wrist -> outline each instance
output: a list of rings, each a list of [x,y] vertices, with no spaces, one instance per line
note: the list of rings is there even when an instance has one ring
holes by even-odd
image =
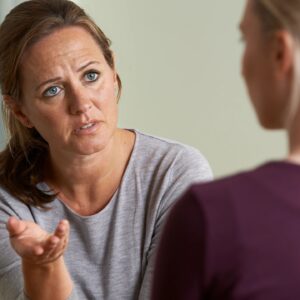
[[[57,260],[43,264],[32,264],[32,262],[22,261],[23,272],[24,280],[24,290],[29,299],[36,300],[36,299],[51,300],[55,299],[58,300],[63,299],[67,299],[71,293],[73,284],[70,275],[64,262],[63,255],[57,259]]]
[[[24,259],[22,259],[22,264],[23,272],[37,272],[50,273],[61,268],[62,267],[64,267],[64,259],[62,255],[57,258],[53,260],[45,262],[35,262],[30,260]]]

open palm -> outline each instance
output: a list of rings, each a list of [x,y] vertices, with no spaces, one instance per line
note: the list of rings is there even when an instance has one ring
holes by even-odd
[[[53,261],[62,255],[68,243],[69,229],[69,223],[65,220],[60,221],[56,228],[56,230],[51,234],[42,229],[39,225],[31,221],[27,221],[19,220],[14,217],[10,217],[7,223],[7,228],[9,232],[11,245],[20,257],[30,263],[35,264],[45,264]]]

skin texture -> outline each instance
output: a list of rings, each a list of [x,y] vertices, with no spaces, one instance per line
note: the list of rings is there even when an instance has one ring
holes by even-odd
[[[120,183],[134,144],[134,133],[117,128],[118,110],[116,93],[117,87],[116,72],[107,63],[100,48],[91,35],[82,27],[72,26],[57,31],[43,38],[26,51],[22,59],[20,71],[22,97],[20,104],[9,97],[5,97],[5,101],[13,111],[16,118],[26,127],[34,127],[49,144],[50,154],[45,167],[46,183],[59,194],[59,198],[80,215],[91,215],[100,211],[110,200]],[[13,217],[8,220],[7,226],[10,236],[11,245],[22,259],[25,289],[30,299],[66,299],[72,291],[72,281],[63,260],[63,254],[68,244],[69,224],[65,219],[61,221],[53,233],[46,232],[38,225],[32,222],[18,220]]]
[[[271,129],[283,129],[286,131],[288,140],[288,151],[287,160],[293,163],[300,164],[300,119],[299,73],[300,51],[299,43],[289,30],[285,29],[280,29],[269,32],[263,30],[262,22],[254,8],[253,0],[248,0],[245,9],[244,15],[240,24],[240,28],[245,44],[244,53],[242,63],[242,72],[248,91],[251,101],[255,109],[259,122],[264,128]]]
[[[253,1],[247,1],[246,9],[241,22],[240,27],[243,39],[245,45],[242,62],[242,72],[248,91],[250,98],[255,110],[260,123],[264,128],[273,129],[283,128],[286,126],[290,111],[289,107],[289,103],[293,65],[293,41],[288,32],[281,30],[270,33],[264,32],[261,22],[253,6]]]
[[[106,147],[116,130],[118,106],[114,88],[117,84],[115,71],[110,68],[98,46],[91,36],[84,29],[75,27],[61,30],[40,41],[27,51],[21,65],[22,90],[24,95],[21,111],[25,120],[33,125],[49,144],[53,156],[76,154],[77,155],[88,155],[99,151]],[[92,129],[80,130],[80,127],[91,122],[95,124]],[[51,82],[43,84],[50,80]]]
[[[40,228],[36,223],[28,221],[18,221],[16,218],[12,217],[8,220],[7,227],[10,233],[11,244],[17,253],[26,260],[35,264],[43,264],[48,263],[58,258],[63,252],[67,244],[68,240],[69,228],[69,224],[67,220],[62,220],[58,225],[55,231],[51,234],[49,234]]]

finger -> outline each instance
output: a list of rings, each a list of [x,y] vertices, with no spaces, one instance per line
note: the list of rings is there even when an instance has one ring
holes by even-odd
[[[26,225],[23,221],[19,220],[18,219],[14,217],[10,217],[7,222],[7,228],[9,232],[10,236],[10,237],[14,237],[20,235],[26,229]]]
[[[54,233],[54,235],[60,238],[62,238],[66,236],[67,234],[68,236],[69,230],[69,222],[67,220],[64,220],[60,221]]]
[[[60,221],[53,235],[49,236],[45,244],[44,245],[44,251],[43,255],[46,259],[50,259],[54,258],[55,259],[63,254],[65,248],[68,240],[69,228],[69,223],[67,220],[64,220]]]
[[[44,257],[48,259],[52,254],[59,246],[60,241],[58,237],[54,236],[51,236],[47,241],[45,245],[44,246],[44,254],[43,252]]]
[[[47,259],[50,254],[51,251],[56,248],[59,242],[59,238],[54,236],[49,236],[46,241],[42,244],[40,245],[36,245],[33,249],[33,255],[40,256],[39,260],[40,259],[44,259],[45,258]]]
[[[43,255],[45,251],[44,251],[43,247],[39,246],[35,246],[37,247],[34,247],[33,252],[33,254],[39,256]]]
[[[65,237],[61,239],[56,236],[51,236],[48,241],[46,247],[44,248],[45,252],[44,254],[46,259],[53,259],[58,257],[63,254],[65,241]]]
[[[54,248],[57,247],[60,242],[60,238],[54,235],[51,236],[50,235],[46,242],[44,246],[45,253],[46,252],[48,252]]]
[[[69,228],[68,221],[64,220],[60,221],[54,233],[48,237],[48,238],[45,244],[44,249],[47,252],[51,251],[55,248],[58,249],[62,249],[67,239]]]

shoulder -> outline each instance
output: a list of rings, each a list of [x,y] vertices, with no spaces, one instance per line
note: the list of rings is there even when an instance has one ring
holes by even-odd
[[[235,174],[217,179],[213,181],[203,183],[193,184],[189,190],[189,197],[193,198],[196,201],[210,205],[212,202],[221,202],[228,201],[235,198],[235,197],[244,193],[248,190],[253,188],[253,183],[251,178],[256,177],[256,170],[252,170],[250,171],[246,171]]]
[[[196,155],[201,155],[201,154],[197,149],[177,141],[161,137],[140,132],[141,131],[135,130],[137,140],[139,147],[149,151],[149,152],[158,151],[161,153],[168,152],[169,154],[170,150],[172,154],[175,155],[181,152],[187,152]]]
[[[204,155],[197,149],[191,146],[172,140],[135,131],[137,139],[137,155],[141,155],[145,163],[158,164],[162,167],[172,167],[174,171],[185,172],[195,172],[198,174],[202,173],[199,179],[204,181],[212,179],[212,173],[210,165]]]
[[[179,201],[177,210],[184,210],[184,207],[192,205],[197,207],[196,211],[198,210],[197,214],[203,214],[208,221],[210,220],[214,223],[219,223],[221,227],[222,220],[227,223],[232,222],[236,219],[237,215],[244,215],[255,216],[257,207],[263,205],[267,206],[272,205],[272,200],[270,197],[270,193],[274,192],[274,181],[277,173],[281,174],[281,169],[273,164],[265,164],[256,168],[221,178],[213,181],[193,184]]]
[[[0,216],[1,222],[6,222],[7,219],[11,216],[15,216],[21,219],[32,219],[32,215],[28,206],[20,201],[14,197],[4,189],[5,188],[0,187]]]
[[[253,193],[263,187],[271,184],[274,185],[274,182],[280,180],[287,175],[282,167],[281,163],[270,162],[254,168],[249,170],[242,171],[238,173],[229,176],[223,177],[213,181],[201,184],[196,184],[191,187],[190,192],[198,198],[221,199],[224,201],[224,199],[234,199],[239,196],[243,195],[247,195]]]
[[[205,268],[210,272],[203,275],[212,274],[214,279],[222,273],[222,278],[229,278],[228,286],[231,284],[235,270],[240,270],[240,261],[249,262],[250,270],[253,259],[253,255],[264,263],[273,249],[271,245],[278,244],[278,237],[282,228],[284,236],[291,230],[286,228],[295,228],[297,215],[294,208],[298,206],[300,167],[279,163],[268,163],[251,170],[242,172],[207,183],[195,184],[187,191],[173,207],[167,221],[166,230],[164,234],[166,253],[173,253],[172,246],[179,241],[186,247],[190,241],[203,246],[203,257],[205,257]],[[262,256],[261,245],[264,245],[266,256]],[[194,246],[192,252],[197,251],[197,256],[201,252]],[[296,193],[291,196],[289,191],[296,189]],[[280,223],[276,220],[284,220],[284,226]],[[213,277],[207,277],[207,283]],[[293,188],[286,189],[287,186],[291,187],[293,183]],[[288,207],[289,203],[292,199],[292,205]],[[264,244],[266,240],[267,236],[268,243]],[[273,226],[278,222],[279,226]],[[274,244],[271,243],[274,236]],[[283,253],[279,251],[281,257]],[[288,220],[292,220],[290,224]]]

